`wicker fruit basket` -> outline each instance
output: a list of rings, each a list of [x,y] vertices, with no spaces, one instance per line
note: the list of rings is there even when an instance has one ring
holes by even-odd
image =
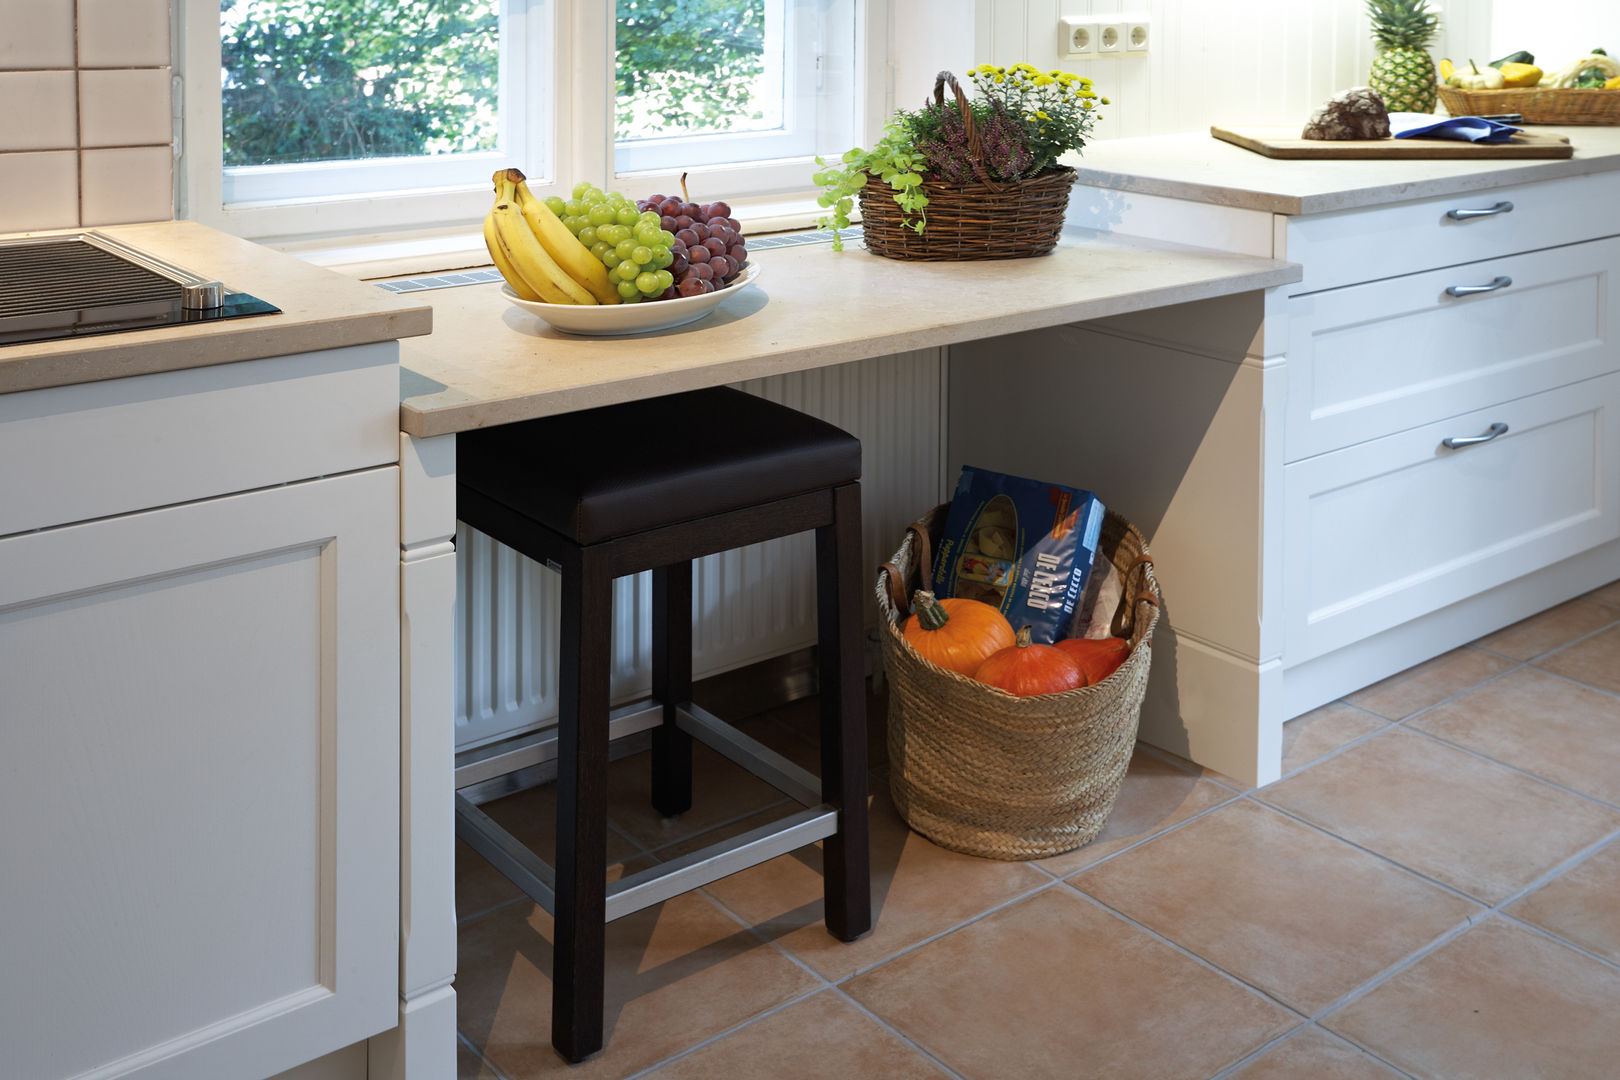
[[[881,641],[889,687],[888,745],[891,794],[901,815],[911,828],[944,848],[1003,861],[1042,858],[1078,848],[1095,838],[1112,810],[1134,748],[1161,598],[1144,538],[1128,521],[1110,511],[1105,516],[1100,545],[1122,576],[1125,594],[1111,629],[1131,642],[1131,651],[1120,669],[1093,686],[1032,697],[1016,697],[935,665],[915,652],[900,633],[911,589],[931,584],[931,552],[945,524],[947,503],[910,527],[897,553],[879,572],[876,595],[885,626]]]
[[[1526,124],[1594,125],[1620,125],[1620,90],[1538,87],[1489,90],[1466,90],[1442,85],[1438,88],[1441,100],[1452,116],[1491,116],[1519,113]]]
[[[970,155],[979,183],[957,184],[938,179],[924,179],[922,189],[928,199],[925,230],[920,234],[907,224],[905,214],[894,200],[893,190],[873,176],[858,194],[866,247],[876,254],[895,259],[953,261],[1023,258],[1047,254],[1056,247],[1076,172],[1063,166],[1022,181],[1000,182],[991,179],[984,163],[984,152],[966,95],[951,72],[943,71],[936,76],[934,103],[943,105],[945,85],[951,86],[966,127]]]

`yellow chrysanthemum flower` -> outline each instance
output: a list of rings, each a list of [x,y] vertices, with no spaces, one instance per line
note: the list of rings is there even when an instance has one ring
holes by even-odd
[[[1053,77],[1046,75],[1039,75],[1033,81],[1036,86],[1046,86],[1053,85],[1056,81]]]
[[[1094,103],[1090,100],[1086,100],[1081,102],[1081,107],[1088,110],[1092,109]]]
[[[1100,100],[1102,105],[1110,105],[1111,101],[1106,97],[1102,97]]]
[[[1049,120],[1050,116],[1045,111],[1037,110],[1034,117],[1044,120]]]

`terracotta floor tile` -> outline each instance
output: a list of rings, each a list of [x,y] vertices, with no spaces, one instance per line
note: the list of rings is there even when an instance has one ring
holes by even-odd
[[[1522,661],[1531,659],[1620,619],[1620,614],[1610,607],[1578,599],[1551,608],[1472,643],[1478,647]]]
[[[783,726],[813,746],[819,745],[819,712],[818,699],[812,697],[791,703],[762,715]],[[881,769],[887,766],[887,690],[868,691],[867,700],[868,762],[870,768]]]
[[[1057,885],[845,983],[848,993],[969,1080],[1071,1080],[1136,1078],[1203,1080],[1300,1022],[1300,1017],[1204,966],[1087,901],[1065,885]]]
[[[1496,917],[1468,930],[1350,1004],[1326,1016],[1321,1023],[1415,1077],[1437,1080],[1546,1077],[1562,1080],[1613,1080],[1620,1057],[1620,973],[1538,934]]]
[[[1566,649],[1537,661],[1537,666],[1611,692],[1620,692],[1620,625],[1597,634]]]
[[[1314,1014],[1483,909],[1361,850],[1248,800],[1240,800],[1067,880],[1083,891],[1303,1013]]]
[[[550,1047],[551,947],[552,920],[541,908],[526,904],[514,905],[461,927],[458,981],[458,1027],[509,1080],[546,1076],[621,1077],[646,1068],[716,1034],[819,987],[819,981],[737,923],[699,893],[689,893],[611,923],[607,930],[607,1048],[584,1064],[569,1067]]]
[[[908,1043],[873,1020],[837,991],[827,990],[773,1013],[647,1075],[648,1080],[723,1080],[756,1077],[781,1080],[946,1080],[949,1075]]]
[[[1581,599],[1602,603],[1615,607],[1620,607],[1620,580],[1617,580],[1584,595]]]
[[[1478,688],[1411,721],[1411,726],[1577,791],[1613,803],[1620,803],[1620,704],[1620,698],[1527,667]]]
[[[1201,778],[1206,779],[1238,792],[1252,791],[1254,787],[1250,784],[1196,763],[1173,752],[1141,742],[1137,743],[1138,752],[1144,752],[1170,763],[1185,771]]]
[[[1221,802],[1235,797],[1235,793],[1139,749],[1133,756],[1113,809],[1102,830],[1092,842],[1074,851],[1036,861],[1037,865],[1061,876],[1070,874]]]
[[[609,821],[641,845],[650,850],[681,841],[733,819],[776,805],[795,806],[785,795],[702,744],[696,744],[693,751],[693,805],[689,810],[675,818],[664,818],[651,806],[650,754],[641,753],[614,762],[609,768]],[[744,730],[762,742],[769,733],[764,727],[752,725]]]
[[[706,889],[726,907],[829,979],[838,980],[1051,880],[1047,875],[1021,863],[981,859],[944,850],[906,827],[885,790],[877,790],[871,801],[872,880],[875,927],[867,937],[847,944],[828,935],[823,922],[823,880],[819,846],[803,848],[711,884]]]
[[[1348,703],[1393,720],[1398,720],[1504,672],[1513,666],[1512,662],[1495,655],[1468,648],[1460,648],[1409,669],[1346,697]]]
[[[485,803],[481,808],[541,858],[549,863],[555,859],[555,784],[546,784]],[[458,919],[475,918],[496,905],[518,898],[522,892],[470,847],[458,839],[456,843],[456,902]],[[609,829],[607,850],[611,878],[616,879],[623,871],[623,864],[641,853],[637,846]]]
[[[1620,964],[1620,842],[1612,844],[1507,908],[1509,914],[1543,928],[1563,939]]]
[[[1620,825],[1620,814],[1426,737],[1394,727],[1259,793],[1258,798],[1286,809],[1342,837],[1492,904],[1500,901]]]
[[[1283,726],[1283,750],[1282,773],[1287,774],[1323,757],[1358,738],[1386,727],[1390,721],[1343,702],[1333,702],[1288,721]]]
[[[457,1080],[497,1080],[496,1074],[472,1051],[464,1044],[458,1041],[456,1048],[457,1058]]]
[[[1401,1074],[1343,1040],[1313,1025],[1304,1027],[1238,1071],[1231,1074],[1229,1080],[1401,1080]]]

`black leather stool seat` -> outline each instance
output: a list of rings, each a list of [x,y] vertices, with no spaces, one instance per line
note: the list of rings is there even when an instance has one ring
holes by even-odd
[[[857,439],[827,422],[734,389],[718,387],[605,407],[464,433],[458,437],[458,471],[464,484],[581,544],[592,544],[675,523],[702,518],[860,479],[861,448]]]

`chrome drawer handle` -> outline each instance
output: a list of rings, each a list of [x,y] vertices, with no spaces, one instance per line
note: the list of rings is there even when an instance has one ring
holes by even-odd
[[[1467,220],[1482,217],[1492,216],[1512,211],[1514,207],[1513,202],[1503,200],[1490,207],[1481,209],[1453,209],[1447,212],[1446,216],[1453,220]]]
[[[1458,449],[1489,442],[1508,432],[1510,426],[1503,422],[1492,422],[1486,434],[1469,437],[1447,437],[1442,442],[1443,446],[1450,449]]]
[[[1447,287],[1445,291],[1447,295],[1454,297],[1460,297],[1492,292],[1511,285],[1513,280],[1507,276],[1496,276],[1490,284],[1477,286],[1463,286],[1455,285]]]

